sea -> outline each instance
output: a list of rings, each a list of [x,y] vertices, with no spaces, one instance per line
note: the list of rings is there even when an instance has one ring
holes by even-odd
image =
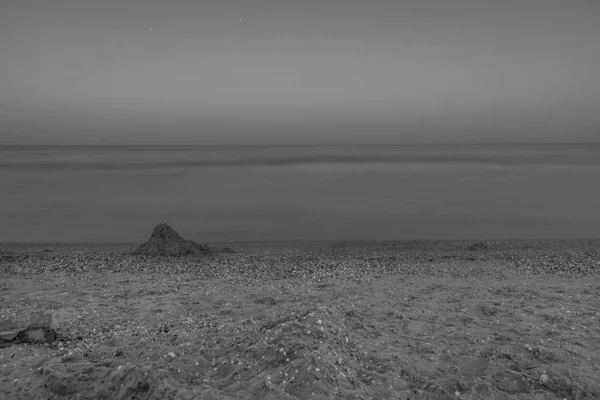
[[[505,144],[501,145],[322,146],[32,146],[0,146],[0,242],[68,243],[138,243],[147,239],[155,225],[166,222],[183,236],[200,242],[269,241],[338,241],[534,239],[600,238],[600,144]]]

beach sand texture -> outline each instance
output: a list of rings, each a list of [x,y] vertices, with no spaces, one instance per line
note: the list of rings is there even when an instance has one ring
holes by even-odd
[[[268,243],[228,244],[235,252],[183,258],[135,257],[128,246],[29,246],[3,247],[0,319],[27,322],[27,316],[45,314],[56,329],[52,343],[22,343],[0,348],[0,399],[496,399],[600,399],[600,247],[593,241],[546,242],[504,241],[477,245],[455,242],[356,243]]]

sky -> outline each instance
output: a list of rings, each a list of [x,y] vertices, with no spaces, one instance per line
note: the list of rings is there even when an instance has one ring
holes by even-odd
[[[143,0],[2,0],[0,10],[0,144],[295,144],[375,144],[537,142],[598,142],[600,137],[600,2],[587,0],[505,0],[501,1],[431,0]]]

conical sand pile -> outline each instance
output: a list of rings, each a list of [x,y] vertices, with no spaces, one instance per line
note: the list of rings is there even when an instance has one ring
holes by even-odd
[[[186,240],[182,237],[172,228],[168,224],[164,223],[155,227],[150,239],[135,250],[133,254],[150,255],[156,255],[179,256],[191,254],[197,254],[209,252],[208,246],[200,245],[190,240]]]

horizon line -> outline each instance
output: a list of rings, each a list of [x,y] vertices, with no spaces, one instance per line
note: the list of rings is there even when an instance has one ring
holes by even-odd
[[[86,144],[80,143],[58,144],[18,144],[20,143],[4,144],[0,143],[0,147],[246,147],[291,146],[303,147],[316,146],[339,147],[361,147],[392,146],[403,147],[436,146],[448,147],[457,146],[505,146],[503,145],[518,146],[547,145],[600,145],[600,141],[595,142],[507,142],[503,143],[495,142],[488,143],[484,142],[468,143],[410,143],[406,144],[394,143],[364,143],[360,144],[308,143],[303,144],[299,143],[265,143],[263,144],[251,143],[231,144],[233,143],[210,144],[192,143],[170,144],[136,144],[132,143],[110,144]]]

